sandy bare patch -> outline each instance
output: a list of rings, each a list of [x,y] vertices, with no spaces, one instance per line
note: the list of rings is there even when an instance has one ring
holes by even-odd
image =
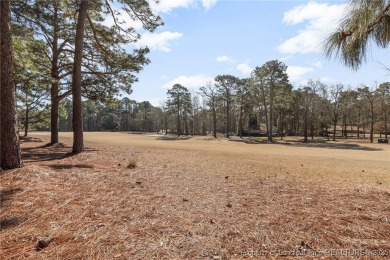
[[[60,135],[62,144],[47,147],[48,138],[46,133],[38,133],[23,142],[25,168],[6,172],[1,175],[0,221],[1,226],[0,251],[5,259],[188,259],[243,259],[252,257],[267,259],[300,256],[323,258],[346,258],[340,254],[351,254],[368,259],[390,257],[390,166],[388,145],[348,142],[302,144],[292,139],[271,145],[256,139],[243,141],[237,138],[232,141],[221,138],[216,140],[205,137],[181,138],[113,133],[86,133],[86,153],[74,156],[70,155],[70,133]],[[44,249],[36,251],[37,241],[52,238]],[[128,167],[129,161],[136,161],[136,168]]]

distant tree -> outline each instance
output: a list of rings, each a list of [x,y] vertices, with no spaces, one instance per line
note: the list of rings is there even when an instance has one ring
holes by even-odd
[[[105,116],[103,118],[102,124],[102,128],[105,130],[113,131],[117,131],[119,127],[119,119],[117,115],[113,110],[112,112],[110,112]]]
[[[205,96],[207,100],[207,104],[210,108],[212,112],[213,122],[213,134],[214,138],[217,138],[217,113],[216,115],[217,98],[218,96],[216,87],[210,82],[207,82],[206,85],[201,87],[200,90],[201,95],[203,95]]]
[[[19,109],[19,119],[24,130],[24,137],[28,136],[28,132],[31,125],[39,125],[49,123],[48,118],[50,114],[49,113],[48,106],[44,104],[45,97],[37,94],[30,88],[28,89],[23,89],[19,90],[18,98],[21,104],[21,109]]]
[[[216,77],[215,78],[215,85],[219,94],[226,105],[225,108],[226,132],[226,137],[228,138],[230,137],[231,125],[231,119],[230,121],[231,115],[230,116],[231,111],[231,107],[232,99],[235,94],[235,92],[239,83],[239,79],[238,78],[231,75],[220,75]]]
[[[274,99],[273,112],[274,110],[274,125],[277,126],[277,131],[279,131],[281,139],[282,139],[283,135],[284,130],[285,132],[285,117],[287,114],[291,105],[292,101],[292,86],[288,81],[283,83],[282,83],[275,88]],[[313,113],[313,109],[311,109],[310,113]]]
[[[149,101],[144,101],[137,104],[137,116],[141,121],[141,127],[142,131],[147,132],[148,132],[152,131],[153,127],[153,123],[152,119],[153,109],[154,108]]]
[[[352,69],[357,70],[359,67],[366,59],[368,43],[372,40],[379,46],[386,49],[389,45],[390,39],[390,0],[351,0],[348,7],[346,14],[338,29],[327,38],[324,45],[326,55],[329,57],[335,52],[341,59],[344,64]]]
[[[123,131],[129,131],[130,129],[131,108],[131,103],[132,101],[127,97],[126,97],[121,100],[119,109],[120,111],[121,118],[120,121],[120,130]]]
[[[330,117],[333,124],[333,135],[332,140],[335,141],[336,139],[337,124],[339,120],[340,114],[341,102],[342,93],[345,87],[341,84],[337,84],[329,87],[325,86],[324,84],[321,88],[322,97],[324,98],[327,111]]]
[[[83,115],[84,121],[83,119],[84,125],[83,129],[87,131],[95,131],[99,130],[99,127],[98,116],[101,112],[104,106],[98,102],[90,100],[87,100],[83,102]]]
[[[265,83],[265,78],[257,75],[260,71],[260,67],[256,67],[254,71],[252,72],[251,77],[252,77],[251,92],[255,102],[257,102],[258,106],[258,114],[259,112],[258,119],[259,117],[258,123],[260,123],[260,114],[262,110],[264,111],[267,134],[268,136],[269,128],[268,119],[269,97],[268,90],[269,90]]]
[[[60,131],[72,131],[72,119],[73,111],[72,113],[73,108],[72,101],[68,98],[63,98],[59,104],[59,110],[58,108],[59,117],[59,121],[58,126]]]
[[[249,103],[252,101],[252,97],[250,91],[250,86],[251,80],[252,79],[249,78],[245,79],[241,79],[236,86],[236,88],[235,93],[236,93],[235,97],[238,107],[238,118],[239,116],[238,123],[238,134],[242,139],[244,127],[244,112],[245,108],[247,108]]]
[[[291,114],[289,122],[289,133],[295,135],[299,133],[300,133],[300,128],[301,120],[300,118],[303,113],[302,110],[302,106],[303,100],[302,102],[303,96],[302,89],[297,89],[292,91],[291,96],[291,105],[290,103]]]
[[[172,111],[175,111],[176,117],[176,127],[177,135],[179,136],[182,134],[181,119],[185,120],[186,116],[187,113],[191,113],[191,95],[187,88],[179,84],[175,84],[172,88],[167,91],[168,97],[167,103],[167,107]]]
[[[201,134],[205,136],[206,134],[207,136],[208,127],[207,129],[208,113],[207,106],[205,100],[203,100],[201,109],[200,110],[200,114],[202,119],[201,126]]]
[[[381,84],[380,84],[377,90],[377,94],[378,94],[381,106],[381,111],[383,123],[383,126],[385,134],[385,138],[387,139],[389,130],[388,127],[388,116],[390,112],[390,82],[385,82]]]
[[[342,129],[342,133],[345,138],[348,138],[348,132],[347,128],[349,122],[351,137],[353,134],[353,125],[357,125],[359,124],[357,104],[359,101],[359,96],[357,90],[347,89],[342,92],[340,100],[341,106],[340,110],[342,122],[341,123]]]
[[[306,143],[308,140],[308,121],[309,119],[310,111],[314,110],[314,109],[317,93],[322,86],[323,88],[323,84],[318,80],[316,81],[312,80],[309,80],[305,87],[301,90],[303,95],[303,99],[304,117],[304,142]]]
[[[199,93],[192,92],[191,96],[192,98],[192,107],[191,132],[192,135],[199,135],[200,131],[199,125],[200,111],[200,98]]]
[[[341,107],[340,112],[341,110],[341,115],[342,123],[341,121],[342,131],[342,135],[346,138],[348,138],[348,129],[347,131],[348,122],[348,120],[350,124],[352,124],[352,122],[357,121],[356,110],[355,105],[356,107],[356,103],[358,100],[358,92],[354,90],[348,89],[347,89],[342,92],[340,100]],[[351,135],[353,132],[352,126],[351,125],[351,128]]]
[[[369,89],[367,86],[362,86],[364,87],[358,88],[359,95],[360,94],[362,99],[365,101],[369,108],[370,122],[370,142],[373,143],[374,137],[374,131],[375,113],[375,109],[374,111],[376,99],[374,91]]]
[[[283,63],[277,60],[273,60],[267,62],[260,67],[256,67],[252,74],[252,77],[254,81],[254,86],[260,89],[260,91],[265,107],[269,107],[268,112],[267,122],[268,128],[268,140],[272,141],[274,121],[274,101],[276,94],[280,88],[289,88],[290,84],[288,78],[287,71],[287,66]]]
[[[164,130],[166,136],[168,133],[169,117],[169,111],[167,106],[165,102],[161,102],[159,107],[160,107],[162,114],[162,123],[164,127]]]
[[[18,168],[23,166],[21,155],[19,139],[17,114],[16,107],[16,95],[14,77],[14,65],[12,44],[10,10],[10,0],[2,0],[0,3],[0,41],[1,45],[0,52],[0,114],[0,165],[2,169],[9,169]]]
[[[152,110],[150,118],[151,126],[150,131],[157,132],[155,133],[160,133],[164,126],[164,115],[162,110],[160,107],[156,107],[152,106]]]
[[[14,63],[15,65],[15,83],[18,102],[18,106],[19,120],[24,129],[24,136],[27,136],[31,124],[37,126],[41,125],[41,127],[47,123],[48,109],[47,101],[49,96],[49,83],[44,75],[48,70],[43,66],[37,66],[37,61],[42,60],[41,57],[34,55],[34,49],[43,44],[42,41],[35,40],[29,33],[24,30],[24,35],[15,35],[13,38],[14,55],[15,59]]]

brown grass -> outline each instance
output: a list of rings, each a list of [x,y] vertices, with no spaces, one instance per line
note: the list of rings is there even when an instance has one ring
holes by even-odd
[[[202,138],[179,139],[160,136],[132,135],[120,133],[86,133],[86,153],[71,156],[71,141],[68,134],[61,134],[62,144],[49,146],[47,134],[38,133],[22,141],[25,168],[3,172],[0,176],[0,259],[245,259],[249,258],[270,259],[300,257],[322,259],[346,259],[345,254],[354,254],[355,258],[376,259],[390,258],[390,147],[385,144],[369,144],[364,141],[315,142],[303,144],[294,139],[288,139],[275,144],[264,143],[261,139],[234,140]],[[36,251],[38,240],[53,239],[43,250]],[[127,168],[130,160],[136,161],[137,168]]]
[[[129,159],[129,160],[127,164],[127,168],[132,169],[137,167],[137,160],[133,158]],[[118,166],[120,166],[119,163]]]

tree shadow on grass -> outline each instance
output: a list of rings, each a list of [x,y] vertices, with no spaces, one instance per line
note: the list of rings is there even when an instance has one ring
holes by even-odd
[[[358,144],[348,143],[330,143],[326,141],[322,140],[318,140],[313,142],[311,141],[307,143],[304,143],[300,141],[287,141],[275,140],[271,142],[267,140],[259,139],[241,139],[239,140],[228,140],[230,141],[237,142],[241,142],[247,144],[255,144],[259,145],[264,144],[269,144],[282,145],[294,147],[318,148],[331,149],[355,150],[368,151],[381,151],[384,149],[376,148],[372,147],[362,146]]]
[[[0,208],[5,207],[7,203],[12,197],[15,194],[19,192],[23,191],[23,189],[18,187],[16,188],[4,188],[0,189]],[[27,218],[19,217],[1,217],[0,220],[0,232],[6,229],[11,228],[18,225],[23,222]],[[6,210],[2,209],[0,211],[6,213]]]
[[[73,165],[71,164],[56,164],[54,165],[47,165],[51,168],[57,170],[67,169],[78,168],[90,169],[94,167],[90,165],[80,164]]]
[[[23,189],[19,187],[15,188],[4,188],[0,189],[0,207],[4,206],[6,202],[7,201],[15,194],[19,192],[23,191]]]
[[[60,143],[52,144],[48,143],[40,146],[34,147],[24,147],[20,150],[22,150],[22,160],[25,162],[51,161],[55,160],[59,160],[71,157],[75,155],[74,153],[70,152],[72,148],[66,144]],[[98,151],[95,149],[85,148],[85,152]]]
[[[24,137],[20,137],[20,139],[19,139],[21,143],[27,143],[29,142],[40,143],[44,142],[40,139],[35,137],[23,136]]]
[[[12,217],[10,218],[4,218],[0,219],[0,232],[6,229],[11,228],[15,226],[17,226],[26,220],[26,218],[20,217]]]
[[[358,144],[344,143],[304,143],[298,142],[300,143],[296,143],[292,144],[293,146],[298,147],[317,148],[336,149],[352,150],[371,151],[381,151],[384,149],[376,148],[372,147],[362,146]],[[284,143],[280,142],[282,143],[278,143],[276,144],[288,145],[292,145],[289,143]]]
[[[69,152],[71,148],[61,143],[57,143],[59,144],[47,144],[40,146],[36,147],[32,147],[22,148],[22,160],[25,162],[49,161],[53,160],[57,160],[67,158],[72,156],[73,154]]]
[[[192,136],[179,136],[181,137],[173,136],[162,136],[155,139],[158,140],[171,141],[175,141],[186,140],[192,139]]]

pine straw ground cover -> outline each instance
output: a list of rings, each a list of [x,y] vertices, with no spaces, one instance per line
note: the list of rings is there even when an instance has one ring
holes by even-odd
[[[283,141],[278,144],[269,144],[253,139],[246,142],[197,138],[186,140],[166,139],[159,137],[108,133],[97,136],[86,134],[87,146],[86,153],[70,156],[71,139],[65,136],[60,137],[63,144],[48,146],[48,135],[38,135],[22,140],[25,168],[0,173],[0,259],[248,259],[292,259],[297,257],[320,259],[346,259],[350,258],[381,259],[390,258],[390,177],[389,146],[340,142],[303,144]],[[37,242],[46,239],[51,240],[38,251]]]

